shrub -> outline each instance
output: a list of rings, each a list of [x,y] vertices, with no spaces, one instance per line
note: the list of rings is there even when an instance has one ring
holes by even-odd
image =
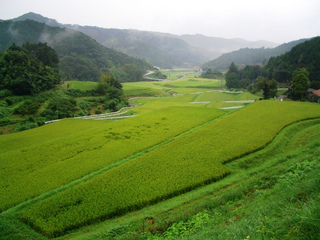
[[[26,121],[25,122],[21,122],[14,130],[14,132],[18,132],[22,131],[27,130],[38,127],[38,124],[34,122]]]
[[[33,114],[37,113],[38,110],[41,105],[41,101],[27,100],[24,103],[14,110],[14,113],[17,114],[25,115],[29,114]]]
[[[9,109],[4,107],[0,107],[0,118],[3,118],[8,116],[11,115],[12,111],[11,113],[11,109],[10,111]]]
[[[11,91],[7,89],[3,89],[5,90],[0,90],[0,99],[2,99],[12,95]]]

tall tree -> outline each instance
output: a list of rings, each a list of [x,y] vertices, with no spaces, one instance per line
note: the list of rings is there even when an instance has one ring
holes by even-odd
[[[309,79],[309,75],[308,71],[304,68],[297,70],[294,72],[292,81],[290,85],[289,93],[289,97],[290,97],[294,100],[304,100],[306,95],[306,92],[309,87],[310,83]]]
[[[240,87],[239,80],[240,82],[239,71],[239,70],[237,66],[236,66],[233,61],[229,67],[228,72],[226,74],[226,86],[229,88],[236,88]]]
[[[264,99],[267,99],[275,97],[277,93],[277,89],[278,85],[277,81],[274,79],[270,80],[266,77],[262,77],[258,82],[257,81],[256,88],[263,91],[263,95]]]
[[[105,73],[100,76],[97,88],[97,93],[101,95],[108,95],[109,100],[110,99],[117,98],[123,93],[121,83],[116,80],[113,76],[108,73]]]
[[[57,54],[51,47],[47,46],[47,43],[30,43],[28,42],[22,45],[22,49],[27,50],[30,54],[31,55],[40,61],[43,65],[52,67],[53,68],[57,69],[58,67],[59,59]]]

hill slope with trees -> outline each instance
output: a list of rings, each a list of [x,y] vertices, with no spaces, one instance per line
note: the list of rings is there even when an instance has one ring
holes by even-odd
[[[152,66],[145,61],[138,59],[105,47],[101,45],[88,36],[78,31],[66,28],[52,27],[45,24],[30,20],[23,21],[4,21],[0,22],[0,51],[5,51],[10,45],[14,43],[19,46],[27,42],[35,43],[40,42],[45,42],[56,51],[59,57],[59,67],[62,78],[66,80],[97,81],[101,73],[105,72],[109,72],[118,80],[122,82],[136,81],[140,81],[145,71]]]
[[[42,43],[34,44],[27,43],[22,45],[22,49],[14,44],[0,56],[0,95],[11,95],[11,93],[15,95],[32,95],[47,90],[51,89],[62,81],[58,72],[58,57],[56,53],[53,49]]]
[[[48,121],[69,117],[89,115],[93,112],[97,114],[103,111],[114,111],[127,106],[127,102],[124,97],[121,83],[116,80],[113,76],[107,73],[100,76],[99,81],[93,89],[84,91],[74,90],[61,84],[61,78],[59,73],[58,64],[59,61],[57,53],[45,43],[26,43],[20,47],[14,44],[5,51],[0,54],[0,134],[21,131],[37,127],[42,125]]]
[[[257,65],[252,66],[248,65],[240,69],[234,62],[231,63],[226,74],[226,84],[228,88],[246,88],[254,90],[255,87],[263,90],[265,99],[276,96],[277,83],[289,87],[288,96],[294,100],[301,100],[318,101],[318,97],[312,95],[312,89],[309,97],[307,91],[309,87],[316,89],[320,89],[320,65],[319,61],[320,57],[320,37],[316,37],[297,45],[288,52],[277,57],[271,57],[267,63],[262,67]]]
[[[238,50],[242,48],[259,48],[263,47],[268,48],[273,48],[279,45],[279,44],[271,42],[260,40],[262,41],[248,41],[243,39],[237,38],[230,39],[215,37],[210,37],[199,34],[192,35],[188,34],[187,34],[179,36],[181,40],[182,39],[189,43],[190,45],[202,48],[216,52],[220,55],[224,53],[226,53]]]
[[[300,40],[294,41],[286,43],[274,48],[245,48],[235,51],[228,53],[226,53],[215,59],[205,63],[202,66],[203,69],[206,70],[210,68],[216,70],[225,71],[228,67],[233,62],[237,65],[241,66],[242,65],[255,65],[259,64],[261,65],[268,61],[271,57],[280,55],[291,50],[291,48],[307,40],[305,38]]]
[[[200,65],[207,61],[217,58],[223,53],[245,48],[275,47],[279,44],[265,41],[257,41],[253,42],[240,39],[228,39],[213,37],[208,37],[201,35],[184,35],[180,36],[172,34],[146,31],[116,29],[74,25],[66,24],[68,25],[61,24],[53,19],[47,18],[35,13],[28,13],[12,20],[19,21],[29,19],[47,24],[47,25],[64,27],[74,29],[82,32],[94,39],[101,44],[105,46],[135,57],[146,59],[156,66],[163,68],[170,68],[175,67]]]
[[[306,68],[310,75],[309,78],[311,82],[319,82],[320,70],[320,61],[319,63],[320,55],[320,37],[316,37],[311,39],[293,47],[290,51],[280,56],[270,58],[265,68],[266,70],[267,77],[271,78],[275,78],[279,82],[285,82],[291,79],[293,74],[296,69],[302,68]]]

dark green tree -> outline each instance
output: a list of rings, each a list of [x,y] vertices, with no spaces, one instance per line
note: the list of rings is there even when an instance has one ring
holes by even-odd
[[[263,91],[263,95],[264,99],[267,99],[275,97],[277,93],[277,89],[278,85],[277,81],[274,79],[270,80],[266,77],[262,77],[256,84],[256,88],[257,90],[261,90]]]
[[[19,47],[14,44],[12,46],[0,55],[0,87],[9,90],[16,95],[32,95],[40,92],[46,90],[53,88],[55,85],[60,83],[60,76],[57,69],[48,66],[43,63],[34,55],[27,50]]]
[[[22,45],[22,49],[26,50],[28,52],[36,59],[42,63],[43,65],[51,67],[57,69],[58,67],[59,59],[57,54],[51,47],[47,46],[47,43],[30,43],[28,42]]]
[[[229,67],[228,72],[229,73],[234,73],[238,74],[239,73],[239,69],[238,68],[234,63],[233,61]]]
[[[122,95],[123,91],[122,92],[122,87],[121,83],[116,80],[113,76],[108,73],[101,74],[101,75],[99,79],[98,85],[96,90],[99,95],[103,95],[108,94],[109,98],[109,99],[118,98],[118,96]]]
[[[235,73],[231,72],[233,73],[228,73],[226,76],[226,84],[227,88],[239,88],[240,86],[239,76]]]
[[[292,81],[290,85],[289,93],[289,97],[290,97],[294,100],[304,100],[306,95],[306,92],[309,87],[310,83],[309,79],[309,75],[308,71],[304,68],[297,70],[293,73],[293,77]]]
[[[240,86],[240,82],[239,70],[237,66],[232,62],[230,66],[229,67],[228,72],[226,74],[226,86],[229,88],[239,88]]]

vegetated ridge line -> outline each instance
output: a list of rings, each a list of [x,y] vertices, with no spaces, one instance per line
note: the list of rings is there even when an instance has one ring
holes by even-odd
[[[184,136],[200,129],[235,112],[231,111],[217,118],[210,120],[209,121],[194,127],[184,132],[164,141],[143,150],[128,157],[118,161],[112,164],[98,170],[92,172],[80,178],[74,180],[68,183],[56,188],[43,193],[33,198],[31,198],[12,207],[2,212],[1,214],[9,214],[13,212],[18,211],[29,205],[45,199],[53,195],[64,191],[81,183],[89,180],[108,171],[113,168],[117,167],[139,157],[145,154],[163,146],[171,142]]]

